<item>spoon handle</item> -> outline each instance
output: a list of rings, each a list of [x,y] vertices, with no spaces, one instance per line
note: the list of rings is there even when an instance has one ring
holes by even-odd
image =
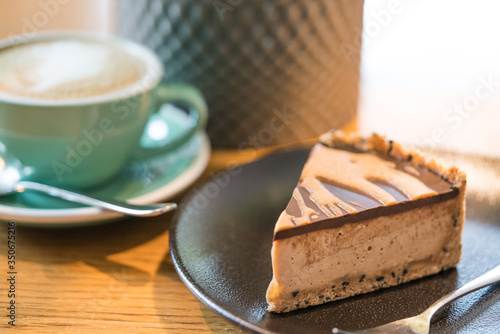
[[[496,267],[458,289],[444,296],[438,300],[425,311],[430,319],[432,315],[444,306],[456,299],[477,290],[498,282],[500,282],[500,265]]]
[[[104,199],[93,196],[93,197],[80,193],[59,188],[30,181],[21,181],[16,185],[16,189],[19,193],[25,190],[32,190],[40,192],[69,201],[83,204],[117,212],[127,215],[134,216],[154,216],[159,215],[177,208],[176,203],[169,203],[145,205],[136,205],[112,199]]]

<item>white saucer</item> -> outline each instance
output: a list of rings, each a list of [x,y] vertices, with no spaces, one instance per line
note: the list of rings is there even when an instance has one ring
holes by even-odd
[[[208,163],[211,149],[208,137],[204,131],[200,131],[190,141],[171,152],[147,161],[135,162],[125,167],[120,175],[107,183],[88,192],[89,196],[93,194],[127,201],[136,204],[147,204],[167,201],[187,188],[202,174]],[[93,207],[83,206],[32,192],[23,193],[0,198],[0,220],[8,221],[42,227],[93,224],[123,217],[123,215]]]

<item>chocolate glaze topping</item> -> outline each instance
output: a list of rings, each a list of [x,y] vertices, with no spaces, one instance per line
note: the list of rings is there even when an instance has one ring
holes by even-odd
[[[274,239],[278,240],[322,229],[338,227],[347,223],[353,223],[372,218],[404,212],[419,207],[448,200],[458,195],[458,191],[451,183],[424,166],[414,164],[410,161],[399,161],[386,156],[343,148],[339,149],[318,144],[314,148],[309,159],[304,168],[298,185],[276,228]]]

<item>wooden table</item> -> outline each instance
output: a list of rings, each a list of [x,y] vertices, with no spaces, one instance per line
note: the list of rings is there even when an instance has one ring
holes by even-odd
[[[29,228],[18,224],[15,228],[16,238],[15,289],[16,315],[15,322],[17,331],[33,333],[50,333],[62,331],[73,333],[183,333],[239,333],[243,331],[214,313],[197,300],[181,281],[176,273],[169,254],[169,228],[172,213],[151,218],[129,218],[112,223],[78,228],[52,229]],[[0,333],[11,327],[7,324],[6,309],[8,301],[7,293],[9,289],[7,261],[7,224],[0,224],[0,268],[1,314]]]

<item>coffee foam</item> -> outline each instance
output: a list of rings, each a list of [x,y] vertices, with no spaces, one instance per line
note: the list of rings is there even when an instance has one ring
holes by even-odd
[[[143,61],[127,52],[118,46],[88,41],[68,39],[63,40],[36,42],[13,46],[0,51],[0,91],[14,95],[43,99],[54,100],[83,98],[101,95],[120,90],[140,81],[145,72],[145,65]]]

